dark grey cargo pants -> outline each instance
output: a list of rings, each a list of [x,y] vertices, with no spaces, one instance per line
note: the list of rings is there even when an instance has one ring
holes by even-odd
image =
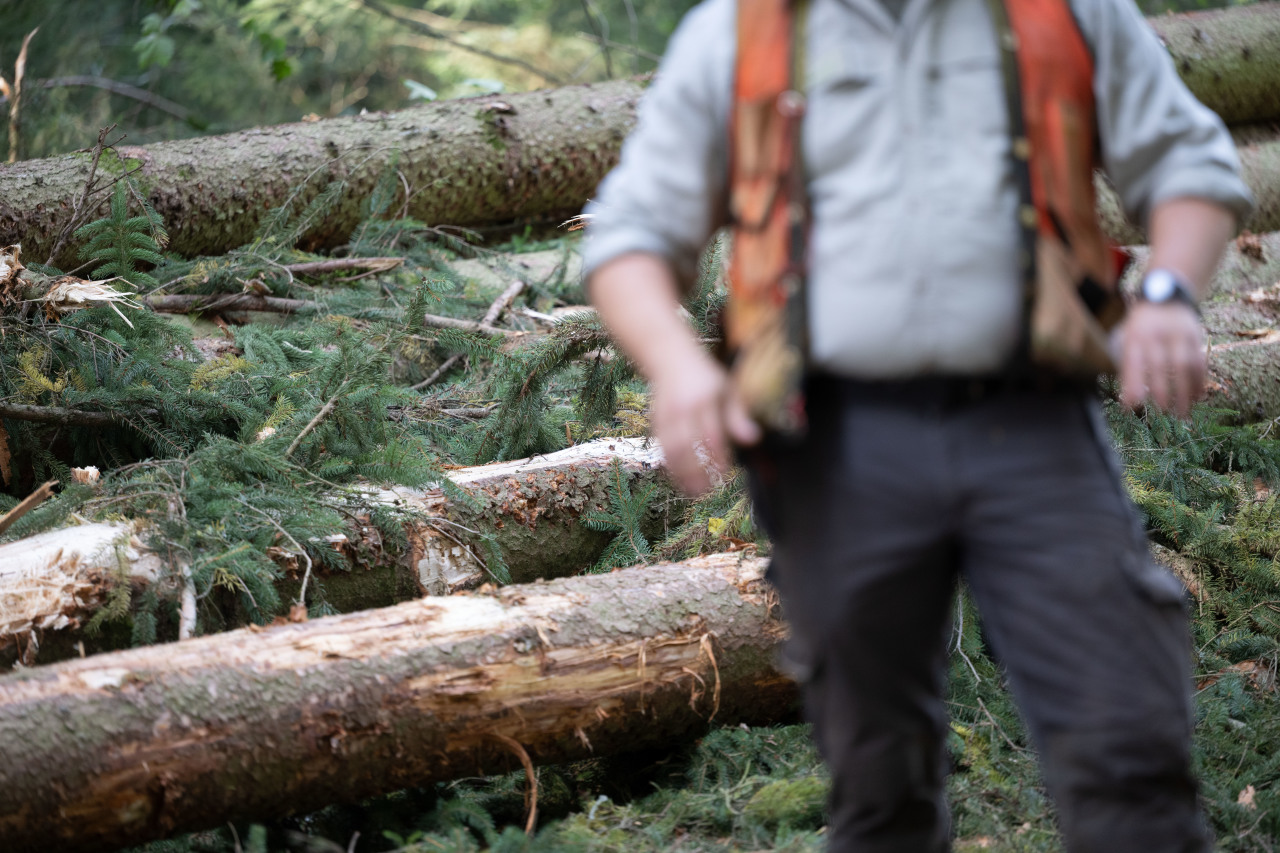
[[[1083,392],[1031,392],[931,380],[877,384],[816,378],[809,390],[810,433],[799,446],[769,442],[746,455],[756,507],[775,544],[772,570],[795,634],[790,653],[803,672],[806,707],[833,778],[829,848],[840,853],[932,853],[949,849],[947,812],[943,796],[947,715],[943,697],[952,596],[958,573],[965,577],[982,613],[985,634],[1005,669],[1040,757],[1068,850],[1074,853],[1196,853],[1210,849],[1188,763],[1192,720],[1188,633],[1182,585],[1150,560],[1140,522],[1122,487],[1096,401]]]

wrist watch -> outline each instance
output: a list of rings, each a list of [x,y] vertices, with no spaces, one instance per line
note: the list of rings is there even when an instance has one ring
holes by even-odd
[[[1181,276],[1167,269],[1157,268],[1148,271],[1142,280],[1139,295],[1143,301],[1160,304],[1176,301],[1182,302],[1199,312],[1197,299],[1192,288]]]

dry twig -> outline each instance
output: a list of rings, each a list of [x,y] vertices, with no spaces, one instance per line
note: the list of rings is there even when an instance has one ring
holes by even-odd
[[[532,836],[536,827],[538,790],[536,775],[531,759],[524,747],[517,741],[509,736],[490,732],[489,736],[511,749],[523,766],[529,786],[529,790],[526,795],[526,803],[529,810],[525,828],[526,834]]]
[[[46,261],[46,265],[52,264],[70,236],[80,224],[81,218],[84,214],[85,204],[89,196],[96,191],[95,187],[97,170],[102,153],[124,139],[123,135],[113,143],[107,143],[107,137],[117,126],[113,124],[100,130],[97,141],[93,147],[89,174],[79,198],[73,203],[71,215],[59,234]]]
[[[39,80],[37,84],[44,88],[71,87],[89,87],[98,88],[145,104],[175,117],[182,121],[190,123],[192,114],[190,110],[168,99],[132,85],[104,77],[88,75],[70,75]]]
[[[431,328],[452,329],[473,332],[493,337],[504,337],[512,334],[512,332],[479,322],[435,315],[427,314],[423,318],[424,325]]]
[[[0,517],[0,534],[2,534],[11,526],[21,518],[53,495],[53,487],[57,485],[58,480],[52,480],[44,483],[31,494],[17,505]]]
[[[319,303],[310,301],[257,295],[248,293],[237,293],[221,295],[164,295],[144,297],[142,301],[155,311],[162,313],[205,313],[234,310],[291,313],[320,309]]]
[[[497,298],[493,302],[480,322],[481,326],[492,326],[520,293],[525,289],[526,283],[520,280],[516,280]]]
[[[333,258],[320,261],[302,262],[283,265],[284,269],[296,274],[317,274],[336,271],[343,271],[357,269],[373,272],[385,272],[400,266],[405,262],[403,257],[350,257],[348,258]]]
[[[419,391],[424,389],[434,383],[459,361],[464,357],[460,354],[456,354],[450,357],[426,378],[415,385],[411,386],[411,390]]]
[[[9,109],[9,151],[8,162],[13,163],[20,159],[20,118],[21,96],[29,45],[32,39],[40,28],[36,27],[25,36],[15,63],[14,79]]]

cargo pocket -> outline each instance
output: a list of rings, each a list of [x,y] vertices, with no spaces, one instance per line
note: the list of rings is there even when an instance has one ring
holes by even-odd
[[[1150,553],[1150,546],[1141,512],[1131,499],[1123,485],[1123,469],[1117,452],[1112,444],[1099,401],[1088,397],[1083,405],[1085,419],[1096,447],[1112,482],[1121,510],[1126,514],[1131,531],[1130,542],[1120,562],[1126,579],[1143,598],[1159,606],[1177,607],[1185,613],[1190,613],[1189,594],[1184,585],[1172,572],[1155,562]]]

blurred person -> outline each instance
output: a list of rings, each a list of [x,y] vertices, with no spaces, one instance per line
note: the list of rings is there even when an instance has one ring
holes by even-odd
[[[1205,380],[1205,337],[1195,305],[1251,201],[1227,130],[1184,88],[1165,50],[1129,0],[740,0],[707,0],[688,14],[675,34],[618,165],[593,200],[584,257],[591,295],[604,321],[650,383],[652,422],[676,481],[695,494],[710,486],[694,447],[700,441],[722,468],[736,447],[748,469],[754,505],[774,545],[770,575],[781,591],[793,633],[784,657],[798,677],[817,743],[832,773],[828,842],[832,851],[930,853],[949,849],[949,819],[944,799],[947,644],[956,578],[964,576],[1027,723],[1069,851],[1208,851],[1211,847],[1190,769],[1191,677],[1185,592],[1175,578],[1152,562],[1139,515],[1125,495],[1090,371],[1113,359],[1124,402],[1186,413]],[[1131,220],[1145,226],[1151,246],[1141,292],[1102,345],[1092,319],[1081,351],[1056,362],[1036,324],[1064,327],[1050,297],[1055,273],[1101,317],[1116,299],[1119,270],[1093,215],[1093,166],[1105,169]],[[794,118],[796,152],[754,201],[737,184],[771,143],[752,140],[743,94],[767,75],[756,52],[738,62],[740,34],[768,43],[773,24],[747,18],[762,10],[796,30],[788,60],[795,68],[768,110]],[[731,370],[707,354],[677,310],[709,237],[723,225],[735,226],[728,321],[740,347]],[[760,403],[742,364],[781,365],[798,352],[802,379],[778,378],[797,399]],[[752,205],[788,218],[790,259],[751,250],[758,235],[744,218]],[[747,316],[761,292],[801,322],[773,346]]]

